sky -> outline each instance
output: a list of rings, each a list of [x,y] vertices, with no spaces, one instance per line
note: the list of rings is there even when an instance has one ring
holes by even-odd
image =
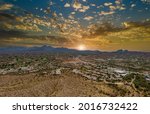
[[[112,51],[120,49],[124,49],[138,51],[150,51],[150,0],[0,0],[0,46],[35,46],[48,45],[56,47],[61,47],[77,49],[82,50],[93,50]]]

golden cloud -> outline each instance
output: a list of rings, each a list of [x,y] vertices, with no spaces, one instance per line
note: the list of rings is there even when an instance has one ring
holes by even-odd
[[[12,4],[3,4],[1,5],[0,6],[0,11],[6,10],[10,10],[13,6]]]

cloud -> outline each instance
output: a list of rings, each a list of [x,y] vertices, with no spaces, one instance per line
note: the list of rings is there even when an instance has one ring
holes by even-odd
[[[15,20],[16,18],[16,17],[10,14],[0,12],[0,21],[2,21]]]
[[[33,9],[26,6],[22,7],[23,4],[20,5],[13,1],[13,6],[12,4],[4,3],[0,5],[0,29],[6,34],[11,34],[9,35],[2,35],[7,39],[12,37],[15,39],[11,40],[9,39],[10,42],[16,42],[19,44],[23,43],[23,39],[27,43],[33,44],[48,43],[54,45],[65,45],[67,46],[71,44],[76,43],[76,41],[86,41],[86,43],[91,45],[89,41],[93,42],[93,46],[96,45],[96,46],[104,44],[108,45],[112,42],[115,44],[126,41],[137,41],[145,39],[146,42],[150,35],[148,34],[149,30],[147,24],[143,23],[139,23],[127,22],[124,23],[124,28],[119,28],[105,24],[101,24],[99,27],[99,23],[102,23],[105,19],[111,22],[116,21],[118,26],[123,20],[129,20],[133,19],[136,14],[131,15],[130,9],[131,11],[137,4],[132,1],[128,2],[124,2],[121,0],[116,0],[112,2],[110,1],[100,1],[76,0],[70,1],[60,0],[60,4],[54,0],[47,3],[47,1],[43,7],[39,5],[35,6],[37,4],[29,4],[34,7]],[[44,34],[46,37],[49,33],[50,36],[54,35],[64,37],[62,38],[58,37],[56,38],[52,38],[48,37],[46,40],[42,35],[43,40],[38,37],[31,37],[29,40],[27,35]],[[123,19],[122,14],[126,14],[128,16]],[[145,11],[137,7],[137,11]],[[147,5],[144,9],[148,11]],[[122,11],[127,8],[130,10]],[[142,2],[141,7],[144,7]],[[9,30],[11,32],[5,32]],[[7,40],[4,41],[7,42]],[[147,0],[142,0],[145,1]]]
[[[87,10],[91,7],[87,6],[83,6],[83,8],[82,6],[83,10]]]
[[[91,16],[86,16],[88,17],[84,17],[84,21],[85,20],[89,21],[93,19],[93,17]]]
[[[138,22],[129,22],[131,21],[127,22],[123,22],[122,25],[126,28],[130,28],[141,27],[145,27],[145,28],[150,26],[150,20],[146,20],[148,21]]]
[[[140,0],[143,2],[150,2],[150,0]]]
[[[37,35],[29,34],[26,32],[21,31],[17,30],[8,30],[10,31],[6,30],[0,29],[0,45],[13,45],[26,46],[31,45],[29,46],[42,45],[48,44],[49,45],[53,45],[57,46],[55,45],[61,46],[67,44],[71,43],[70,42],[70,40],[64,37],[56,36],[46,35],[48,36],[42,35]]]
[[[104,3],[104,6],[109,6],[113,4],[110,2],[106,3]]]
[[[10,30],[9,31],[7,30],[0,29],[0,40],[4,39],[8,39],[14,37],[23,37],[27,36],[25,32],[22,31]]]
[[[4,22],[0,24],[1,27],[0,28],[4,30],[14,30],[27,31],[25,32],[30,31],[31,32],[32,31],[37,32],[41,32],[42,30],[38,28],[38,26],[34,24],[32,25],[28,24],[24,24],[20,23],[19,25],[19,23],[17,24],[5,22]]]
[[[0,6],[0,11],[6,10],[10,10],[13,6],[12,4],[3,4],[1,5]]]
[[[109,6],[110,10],[116,10],[117,9],[116,6],[113,6],[111,5]]]
[[[65,7],[69,7],[72,6],[68,3],[67,3],[63,6]]]
[[[111,15],[115,13],[114,11],[104,12],[106,11],[101,11],[99,15]]]
[[[0,13],[0,21],[1,21],[0,25],[0,29],[9,30],[13,30],[28,31],[41,32],[42,30],[37,26],[38,24],[41,25],[46,26],[46,21],[44,24],[44,21],[39,20],[41,19],[35,18],[33,16],[32,20],[34,20],[29,22],[27,21],[31,18],[27,16],[22,17],[24,16],[15,16],[10,14],[4,13]]]
[[[81,8],[82,8],[82,3],[81,5],[78,1],[75,0],[74,4],[73,2],[73,8],[75,8],[77,10]]]
[[[123,39],[128,40],[132,40],[130,41],[137,39],[135,40],[139,40],[150,39],[150,35],[149,32],[150,34],[150,29],[146,27],[135,27],[128,29],[120,31],[121,32],[112,32],[108,34],[108,37],[113,38],[120,40]]]
[[[110,23],[106,22],[102,23],[98,25],[94,25],[89,27],[89,33],[92,33],[88,35],[90,36],[88,37],[95,36],[106,36],[107,38],[111,38],[115,39],[118,38],[118,40],[121,39],[142,39],[140,40],[147,38],[145,39],[150,39],[150,21],[147,21],[143,22],[125,22],[123,23],[123,27],[116,27]]]
[[[150,39],[150,21],[146,21],[144,22],[125,22],[127,23],[131,26],[128,27],[116,28],[112,25],[108,23],[104,23],[99,25],[91,26],[90,29],[91,31],[88,32],[92,33],[94,33],[86,36],[83,36],[84,40],[84,43],[93,49],[110,50],[124,49],[133,50],[139,50],[150,51],[149,49]]]

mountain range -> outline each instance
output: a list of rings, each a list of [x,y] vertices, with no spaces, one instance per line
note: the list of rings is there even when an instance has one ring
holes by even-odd
[[[97,54],[101,52],[99,51],[84,50],[81,50],[83,51],[74,49],[62,48],[57,48],[50,46],[44,45],[40,47],[19,47],[15,46],[9,47],[0,47],[0,54],[4,54],[15,53],[70,53],[85,54]]]
[[[27,47],[9,46],[11,47],[0,47],[0,54],[10,54],[25,53],[65,53],[80,54],[100,54],[104,53],[117,54],[146,54],[146,55],[148,54],[149,56],[150,52],[144,52],[134,51],[130,51],[122,49],[117,50],[112,52],[107,52],[95,50],[79,50],[66,48],[60,47],[62,48],[56,48],[51,46],[45,45],[41,46],[29,47]]]

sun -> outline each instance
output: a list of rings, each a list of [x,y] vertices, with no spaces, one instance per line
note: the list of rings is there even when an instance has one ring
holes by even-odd
[[[86,49],[85,45],[82,44],[78,46],[77,49],[80,50],[85,50]]]

